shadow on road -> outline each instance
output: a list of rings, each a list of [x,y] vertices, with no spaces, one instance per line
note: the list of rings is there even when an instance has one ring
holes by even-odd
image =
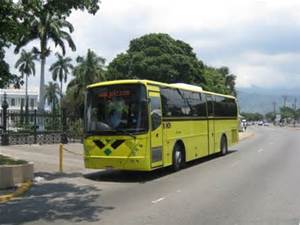
[[[28,193],[23,198],[9,202],[4,204],[0,204],[0,224],[9,224],[16,225],[31,222],[42,223],[42,221],[51,222],[58,220],[63,224],[65,220],[71,223],[82,222],[92,222],[100,220],[99,214],[106,210],[113,210],[115,207],[101,206],[94,204],[100,197],[99,192],[102,190],[89,186],[78,186],[67,183],[44,183],[42,184],[34,185]]]
[[[132,171],[112,170],[108,170],[82,175],[86,178],[94,181],[103,182],[129,183],[144,183],[167,176],[173,174],[173,172],[171,168],[161,168],[156,170],[147,172],[141,171]],[[184,169],[187,169],[200,164],[205,163],[209,161],[217,158],[221,156],[216,154],[217,155],[212,155],[186,163],[186,165]],[[222,157],[226,157],[235,152],[237,151],[235,150],[230,150],[226,156],[222,156]]]
[[[82,177],[82,173],[61,173],[57,172],[53,173],[49,172],[36,172],[34,173],[35,177],[41,177],[46,180],[49,181],[54,180],[60,178],[71,178]]]

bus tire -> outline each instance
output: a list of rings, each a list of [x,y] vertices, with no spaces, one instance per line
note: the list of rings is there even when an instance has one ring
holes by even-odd
[[[182,145],[183,144],[176,143],[175,147],[174,145],[173,156],[173,161],[172,165],[173,171],[178,171],[182,168],[184,167],[185,162],[184,149]]]
[[[227,139],[225,135],[223,135],[221,139],[220,146],[220,152],[222,156],[227,154],[228,152],[228,146]]]

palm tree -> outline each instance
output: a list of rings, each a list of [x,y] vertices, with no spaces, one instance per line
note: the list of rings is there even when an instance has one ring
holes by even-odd
[[[76,60],[77,64],[74,68],[73,73],[74,79],[69,82],[67,89],[67,95],[65,99],[65,105],[74,106],[77,107],[72,109],[72,112],[67,113],[74,113],[75,110],[77,116],[82,116],[83,112],[84,92],[87,85],[95,82],[104,81],[105,79],[105,70],[104,72],[105,59],[99,56],[91,50],[89,48],[87,54],[85,57],[78,56]]]
[[[56,52],[57,60],[57,61],[51,65],[50,70],[51,73],[52,71],[52,77],[55,82],[58,79],[60,82],[60,95],[62,99],[63,93],[63,82],[65,82],[67,81],[67,77],[70,71],[71,70],[73,69],[73,65],[71,63],[72,59],[70,57],[66,57],[64,58],[61,54],[57,53]]]
[[[62,54],[65,55],[65,41],[67,42],[70,48],[74,51],[77,49],[69,33],[72,33],[74,29],[73,28],[72,24],[67,21],[64,16],[60,16],[54,13],[50,10],[45,9],[42,4],[37,4],[32,10],[30,20],[30,29],[21,36],[17,45],[16,44],[15,53],[18,53],[21,48],[26,45],[30,42],[37,39],[39,42],[40,48],[34,48],[36,53],[38,53],[41,62],[40,83],[40,93],[39,110],[43,111],[45,104],[45,89],[44,85],[45,81],[45,69],[46,59],[50,54],[50,48],[48,44],[51,39],[54,42],[55,46],[59,46],[62,50]]]
[[[48,104],[52,106],[52,113],[54,113],[56,108],[56,106],[58,103],[58,97],[60,93],[59,85],[58,84],[53,82],[49,82],[47,86],[46,84],[45,91],[45,100],[46,100]]]
[[[37,58],[36,55],[32,52],[27,52],[24,50],[22,50],[20,58],[17,61],[15,65],[15,68],[18,68],[21,74],[22,79],[24,76],[25,75],[25,118],[25,122],[27,125],[28,121],[28,78],[31,74],[34,75],[35,75],[35,65],[34,61],[38,59]]]
[[[76,95],[82,93],[86,86],[90,84],[95,82],[104,81],[105,79],[104,71],[105,59],[101,57],[100,57],[95,53],[91,50],[89,48],[86,57],[84,57],[78,56],[76,60],[77,64],[73,71],[73,75],[76,77],[69,83],[68,88],[75,87],[77,91]]]

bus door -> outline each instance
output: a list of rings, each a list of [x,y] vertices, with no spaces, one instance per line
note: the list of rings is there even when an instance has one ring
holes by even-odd
[[[215,151],[215,128],[214,115],[213,100],[214,102],[213,96],[209,95],[207,95],[207,108],[208,118],[207,122],[208,128],[208,154],[213,154]]]
[[[151,163],[151,167],[155,167],[162,166],[163,164],[163,143],[162,122],[162,117],[161,102],[160,93],[156,91],[149,91],[150,107],[150,130],[151,128],[150,137],[151,141],[149,142],[151,143],[150,150]]]

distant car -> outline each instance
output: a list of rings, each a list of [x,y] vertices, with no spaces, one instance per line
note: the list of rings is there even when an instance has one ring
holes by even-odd
[[[260,126],[263,126],[264,122],[263,121],[259,121],[257,124]]]
[[[265,122],[264,121],[263,126],[269,126],[269,123]]]

